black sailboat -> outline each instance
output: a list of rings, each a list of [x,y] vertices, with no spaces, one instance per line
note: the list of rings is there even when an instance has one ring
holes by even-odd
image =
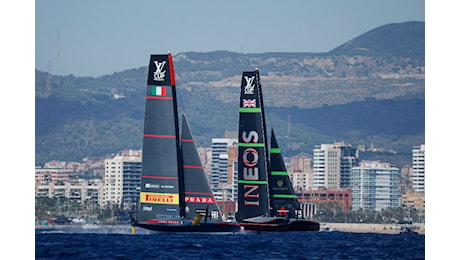
[[[245,230],[258,231],[319,231],[319,222],[310,221],[303,218],[298,200],[291,184],[273,129],[271,135],[271,146],[269,150],[267,143],[267,136],[261,85],[258,70],[243,73],[241,87],[239,115],[238,172],[238,211],[235,218]]]
[[[220,211],[210,188],[195,145],[186,117],[182,116],[182,132],[180,137],[173,62],[171,53],[166,55],[151,55],[148,76],[145,113],[142,161],[141,190],[138,210],[133,220],[132,226],[156,231],[171,232],[237,232],[241,229],[237,223],[224,222]]]

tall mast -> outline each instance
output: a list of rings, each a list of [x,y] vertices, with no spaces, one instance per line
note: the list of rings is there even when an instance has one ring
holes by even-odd
[[[175,131],[176,141],[176,148],[178,152],[177,155],[178,177],[179,193],[179,212],[181,217],[186,217],[185,208],[185,193],[183,161],[181,149],[181,140],[180,136],[179,125],[177,99],[176,86],[172,54],[168,51],[168,56],[169,66],[171,78],[172,94],[173,98],[174,118]]]
[[[256,75],[256,81],[258,89],[261,109],[262,119],[262,129],[264,137],[265,143],[265,158],[267,173],[267,175],[270,174],[270,168],[269,151],[270,151],[268,143],[268,136],[266,128],[266,124],[264,108],[263,100],[262,87],[260,81],[260,77],[258,69],[257,68],[255,69]],[[270,188],[269,189],[270,182],[268,186],[267,184],[267,192],[268,196],[267,197],[269,208],[269,213],[272,209],[271,203]],[[269,180],[268,176],[266,180]]]

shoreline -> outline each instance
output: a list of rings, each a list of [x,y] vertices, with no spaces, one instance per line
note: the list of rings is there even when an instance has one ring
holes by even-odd
[[[399,234],[405,226],[400,224],[384,224],[362,223],[331,223],[325,222],[319,224],[321,225],[320,230],[322,230],[326,227],[332,230],[345,232],[360,233],[370,233],[393,234]],[[415,231],[420,234],[425,234],[425,223],[416,223],[410,226],[416,229]]]
[[[329,228],[330,231],[338,231],[356,233],[370,233],[393,234],[399,234],[405,226],[400,224],[385,224],[363,223],[334,223],[324,222],[320,224],[320,231],[325,231],[325,228]],[[113,231],[117,230],[124,233],[126,232],[131,233],[131,224],[102,224],[97,226],[93,227],[86,228],[81,225],[35,225],[35,229],[48,230],[70,229],[91,231],[95,231],[99,229],[109,230]],[[416,229],[414,230],[420,234],[425,234],[425,223],[416,223],[410,226]]]

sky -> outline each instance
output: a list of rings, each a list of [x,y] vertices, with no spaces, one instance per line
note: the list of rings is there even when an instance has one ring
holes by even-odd
[[[142,0],[127,1],[115,0],[36,0],[35,5],[35,68],[56,75],[99,76],[148,65],[150,54],[170,52],[174,54],[191,51],[206,52],[221,50],[244,53],[287,52],[326,52],[368,31],[385,24],[412,21],[425,21],[425,2],[421,0],[381,0],[377,1],[361,0],[323,0],[319,1],[307,0],[231,0],[174,0],[164,1]]]

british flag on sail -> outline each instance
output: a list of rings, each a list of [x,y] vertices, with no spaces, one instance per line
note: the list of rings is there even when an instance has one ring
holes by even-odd
[[[254,107],[255,109],[256,105],[256,99],[243,99],[243,107],[249,107],[247,108]]]

